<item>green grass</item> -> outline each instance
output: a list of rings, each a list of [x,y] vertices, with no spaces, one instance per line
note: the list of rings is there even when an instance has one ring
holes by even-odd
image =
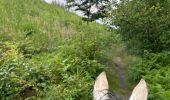
[[[94,22],[87,24],[80,17],[73,13],[69,12],[62,8],[55,5],[48,4],[43,1],[39,0],[0,0],[0,11],[1,15],[0,22],[0,67],[0,93],[0,99],[24,99],[28,98],[37,99],[49,99],[74,100],[79,98],[81,100],[88,100],[92,99],[92,92],[94,81],[98,74],[107,66],[107,62],[109,56],[106,55],[107,51],[112,44],[118,42],[120,38],[115,34],[110,31],[107,31],[107,27]],[[27,96],[28,90],[30,90],[29,94],[33,96]]]
[[[7,40],[17,41],[19,40],[23,41],[25,38],[27,34],[32,33],[31,39],[34,43],[34,47],[35,46],[39,48],[41,47],[44,48],[53,48],[63,41],[67,38],[71,37],[74,34],[80,32],[92,34],[94,33],[103,34],[107,34],[104,27],[99,25],[95,23],[92,23],[87,26],[81,19],[81,18],[74,14],[64,10],[63,8],[58,7],[54,5],[50,5],[40,0],[29,0],[31,1],[25,0],[1,0],[0,3],[0,11],[1,15],[0,22],[0,40],[4,41]],[[47,45],[52,44],[49,46]]]

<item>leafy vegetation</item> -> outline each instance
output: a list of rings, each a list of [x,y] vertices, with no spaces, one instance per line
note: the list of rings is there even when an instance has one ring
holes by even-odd
[[[144,50],[147,50],[151,52],[161,52],[165,50],[169,50],[170,40],[169,42],[170,34],[169,30],[170,22],[170,2],[169,0],[165,0],[161,1],[162,0],[154,0],[150,1],[146,0],[134,0],[130,1],[126,0],[124,0],[119,4],[116,5],[117,9],[112,11],[114,12],[111,14],[115,17],[112,17],[113,23],[117,27],[120,34],[122,34],[122,37],[125,42],[126,40],[127,47],[130,48],[131,52],[133,52],[139,54],[143,54]]]
[[[1,15],[0,22],[0,99],[5,100],[31,99],[78,100],[92,100],[92,88],[96,77],[101,71],[106,70],[108,73],[108,78],[110,83],[111,89],[121,94],[122,90],[119,89],[119,85],[116,79],[116,68],[114,68],[114,57],[120,57],[125,61],[127,66],[132,65],[127,68],[129,73],[130,78],[134,83],[143,78],[147,81],[149,89],[149,100],[170,100],[169,70],[170,66],[169,58],[170,60],[170,27],[170,0],[154,0],[150,1],[146,0],[121,0],[119,3],[112,0],[100,0],[92,1],[86,0],[79,3],[77,0],[68,0],[71,6],[78,6],[77,10],[82,10],[87,18],[87,21],[94,21],[95,19],[102,18],[107,16],[106,20],[111,24],[111,28],[116,27],[112,31],[105,26],[92,22],[87,25],[82,19],[82,18],[68,11],[62,7],[56,6],[57,4],[50,5],[41,0],[0,0],[0,11]],[[92,7],[98,7],[96,14],[91,12]],[[129,54],[137,56],[136,58]]]
[[[60,99],[67,100],[73,100],[77,99],[84,100],[88,100],[92,99],[92,91],[94,80],[98,74],[102,71],[105,65],[103,57],[104,57],[106,51],[112,43],[118,41],[107,29],[107,28],[96,23],[91,23],[87,26],[78,16],[63,9],[54,5],[47,4],[43,1],[39,0],[0,0],[0,11],[1,15],[0,22],[0,99],[3,100],[12,99],[16,100],[23,99],[52,99],[56,100]]]
[[[145,54],[143,58],[139,63],[134,66],[129,70],[131,74],[130,74],[132,79],[136,81],[141,79],[142,78],[146,79],[146,80],[149,84],[149,91],[150,89],[149,96],[149,100],[166,100],[170,99],[170,97],[169,92],[170,94],[169,86],[170,88],[169,84],[170,76],[169,78],[170,72],[170,64],[169,60],[170,58],[170,54],[169,52],[159,53],[151,53],[145,52]]]
[[[117,28],[117,32],[121,34],[122,38],[125,42],[128,49],[126,50],[128,51],[132,54],[136,54],[141,58],[129,67],[129,71],[130,79],[135,82],[139,81],[142,77],[143,78],[147,81],[149,89],[149,100],[168,100],[170,99],[169,90],[170,86],[169,85],[169,72],[170,64],[169,60],[170,40],[169,42],[170,34],[170,27],[169,29],[170,23],[169,24],[170,14],[170,1],[168,0],[151,0],[153,1],[145,0],[123,0],[114,5],[117,7],[112,11],[111,16],[112,22]]]
[[[82,11],[84,16],[83,20],[89,22],[91,22],[97,20],[97,19],[106,17],[107,6],[111,3],[110,2],[109,0],[80,0],[82,1],[76,0],[67,0],[68,4],[68,7],[71,8],[71,7],[75,8],[76,11]]]

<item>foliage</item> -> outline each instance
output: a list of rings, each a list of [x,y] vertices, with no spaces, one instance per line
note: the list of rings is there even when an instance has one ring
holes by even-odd
[[[13,100],[31,99],[35,100],[40,99],[48,99],[73,100],[77,99],[84,100],[88,100],[92,99],[92,91],[94,80],[99,73],[105,66],[103,62],[104,54],[109,47],[110,47],[112,43],[118,41],[119,39],[109,32],[106,27],[100,25],[94,22],[91,23],[87,26],[81,19],[81,18],[74,14],[66,11],[62,8],[55,5],[51,5],[47,4],[43,1],[39,0],[0,0],[0,11],[1,15],[0,22],[0,99],[4,100],[8,99]]]
[[[139,54],[143,54],[143,51],[146,50],[153,52],[160,52],[165,50],[169,50],[170,41],[169,40],[170,36],[170,32],[169,28],[170,24],[170,1],[168,0],[151,0],[153,1],[145,0],[122,0],[121,2],[117,3],[116,8],[112,10],[111,16],[113,23],[118,29],[119,33],[123,34],[122,35],[123,40],[127,43],[128,49],[129,47],[132,52]]]
[[[6,43],[1,43],[0,54],[1,55],[0,60],[0,82],[0,98],[3,99],[12,99],[10,98],[17,99],[15,98],[21,99],[26,98],[30,96],[36,96],[36,92],[40,87],[43,88],[40,84],[43,84],[45,78],[47,78],[46,73],[41,69],[36,68],[34,64],[27,61],[17,48],[17,45],[13,43],[5,42]],[[48,82],[47,80],[46,82]]]
[[[169,78],[170,72],[169,73],[170,61],[169,63],[170,56],[170,52],[169,54],[170,46],[169,48],[170,42],[169,40],[170,36],[170,27],[169,29],[170,23],[170,1],[168,0],[122,0],[113,6],[115,6],[110,14],[110,17],[112,20],[113,25],[117,27],[116,28],[117,32],[121,34],[122,38],[125,42],[127,47],[127,50],[134,54],[138,54],[140,55],[140,59],[138,61],[134,62],[134,65],[130,66],[129,70],[129,74],[132,81],[132,82],[136,82],[143,78],[147,81],[149,89],[149,100],[169,100],[170,98],[170,94],[169,96],[170,90],[169,91],[170,86],[169,84],[170,76]]]
[[[67,0],[68,2],[68,6],[69,8],[74,7],[75,7],[75,10],[82,11],[84,16],[84,17],[83,19],[88,22],[90,22],[96,20],[100,18],[102,18],[106,17],[106,9],[109,4],[109,0],[80,0],[82,1],[78,0]]]
[[[59,62],[60,68],[56,70],[56,68],[54,69],[52,68],[53,73],[57,73],[57,75],[55,75],[60,77],[60,81],[58,85],[54,88],[53,87],[51,91],[58,91],[58,93],[52,95],[55,96],[52,98],[61,99],[77,99],[86,100],[92,98],[92,91],[93,81],[98,73],[102,70],[102,65],[96,60],[95,59],[94,55],[97,55],[90,49],[95,47],[91,46],[85,46],[90,44],[85,42],[91,42],[88,40],[84,40],[82,41],[78,40],[82,38],[82,35],[81,38],[80,38],[76,36],[76,39],[70,40],[65,41],[64,45],[61,45],[59,49],[60,52],[57,54]],[[95,51],[93,48],[94,52],[100,52],[96,49]],[[84,42],[86,43],[81,43]],[[85,50],[86,52],[83,51]],[[48,97],[49,93],[47,96]]]
[[[169,78],[170,72],[170,64],[169,60],[170,58],[170,54],[169,52],[159,53],[151,53],[145,52],[145,54],[142,60],[129,69],[131,77],[132,80],[134,81],[141,80],[139,79],[143,78],[147,81],[150,92],[149,90],[149,100],[169,100],[170,98],[170,94],[169,96],[170,90],[169,91],[170,86],[169,84],[170,80],[170,76]]]

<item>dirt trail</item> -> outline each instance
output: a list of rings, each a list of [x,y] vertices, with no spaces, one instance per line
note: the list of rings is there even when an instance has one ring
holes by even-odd
[[[116,67],[117,76],[119,83],[120,87],[122,90],[123,91],[122,100],[128,100],[130,95],[130,91],[128,87],[127,80],[126,65],[125,65],[120,57],[118,57],[113,60],[115,61],[113,61],[117,68]]]

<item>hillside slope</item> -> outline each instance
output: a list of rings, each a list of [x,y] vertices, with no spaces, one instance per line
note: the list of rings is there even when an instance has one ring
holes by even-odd
[[[113,45],[110,45],[119,41],[119,36],[108,31],[106,27],[100,25],[94,22],[88,25],[82,21],[80,17],[61,8],[54,5],[50,5],[41,0],[0,0],[0,11],[1,15],[0,22],[0,77],[0,99],[4,100],[8,99],[12,99],[14,100],[30,98],[35,99],[49,99],[60,100],[64,99],[75,100],[75,99],[82,100],[88,100],[92,99],[92,89],[95,77],[102,71],[107,64],[108,60],[107,56],[107,51]]]
[[[50,47],[54,47],[56,43],[58,43],[62,41],[62,39],[66,38],[77,32],[94,33],[103,34],[103,33],[107,34],[104,27],[99,25],[95,23],[90,24],[87,26],[81,19],[81,18],[74,14],[64,10],[63,8],[58,7],[55,5],[50,5],[41,0],[29,0],[31,1],[25,0],[1,0],[0,3],[0,13],[1,11],[0,25],[1,33],[0,31],[1,36],[0,40],[16,40],[25,39],[26,36],[30,34],[32,35],[32,40],[34,41],[35,45],[39,47],[42,46],[47,46],[49,42],[48,40],[49,40],[54,44]]]

